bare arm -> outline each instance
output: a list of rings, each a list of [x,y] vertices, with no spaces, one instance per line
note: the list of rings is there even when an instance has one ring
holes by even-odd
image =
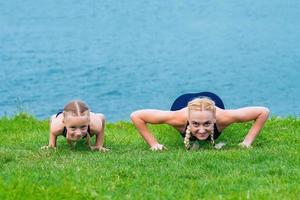
[[[158,141],[156,139],[152,134],[148,128],[147,123],[154,124],[161,124],[165,123],[167,124],[171,124],[174,119],[174,112],[170,111],[166,111],[150,109],[145,109],[147,110],[139,110],[132,113],[130,117],[133,123],[138,130],[141,135],[148,144],[152,147],[159,145]]]
[[[105,116],[102,114],[96,114],[94,118],[95,120],[95,127],[96,141],[95,146],[90,146],[91,150],[96,150],[104,152],[110,150],[103,147],[104,141],[104,136],[105,120]]]
[[[41,147],[44,148],[55,148],[56,146],[56,144],[57,136],[60,135],[61,130],[60,130],[62,125],[61,125],[59,121],[55,116],[56,115],[52,115],[49,121],[50,130],[49,133],[49,144],[47,146]]]
[[[254,122],[248,133],[244,139],[243,143],[241,144],[249,148],[257,136],[260,132],[269,116],[269,109],[264,107],[245,107],[247,108],[243,108],[234,110],[228,110],[229,115],[231,118],[231,123],[238,122],[246,122],[254,120]]]
[[[56,147],[56,144],[57,136],[50,132],[49,142],[48,147],[52,147],[52,148]]]
[[[98,115],[101,122],[101,126],[99,131],[97,131],[96,136],[96,142],[95,146],[98,147],[102,147],[104,142],[104,133],[105,123],[105,119],[104,115],[100,114],[102,115]]]

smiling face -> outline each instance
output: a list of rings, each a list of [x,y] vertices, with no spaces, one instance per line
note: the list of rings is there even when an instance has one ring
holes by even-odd
[[[75,116],[67,114],[65,117],[64,122],[65,126],[67,130],[66,139],[70,141],[77,141],[87,135],[88,131],[88,127],[90,123],[90,119],[88,115],[87,114],[82,116]]]
[[[66,138],[68,142],[73,141],[77,141],[88,134],[88,127],[90,123],[90,113],[89,109],[85,103],[79,100],[69,102],[64,108],[63,117],[63,122],[67,130]]]
[[[206,140],[212,133],[214,129],[214,124],[216,120],[213,112],[211,111],[206,110],[202,111],[196,110],[190,110],[189,113],[188,118],[191,134],[197,138],[199,140]]]

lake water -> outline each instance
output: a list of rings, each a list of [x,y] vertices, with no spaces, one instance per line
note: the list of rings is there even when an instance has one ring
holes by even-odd
[[[236,108],[244,106],[261,105],[269,107],[275,116],[300,115],[300,0],[245,0],[215,1],[193,0],[187,1],[153,0],[149,1],[137,0],[100,1],[96,0],[85,1],[65,0],[33,1],[10,0],[0,2],[0,115],[11,115],[20,110],[25,110],[42,119],[46,119],[71,99],[80,98],[87,102],[93,111],[104,113],[109,121],[128,120],[131,112],[137,109],[148,108],[169,109],[174,99],[181,94],[189,92],[210,91],[217,93],[222,97],[227,108]]]

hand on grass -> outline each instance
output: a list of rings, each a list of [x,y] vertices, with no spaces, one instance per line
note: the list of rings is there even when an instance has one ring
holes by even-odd
[[[167,149],[164,145],[160,144],[155,144],[157,145],[153,145],[150,149],[153,151],[160,151],[167,150]]]
[[[243,142],[239,143],[239,145],[240,147],[249,149],[252,148],[251,144],[248,144],[244,142]]]
[[[107,148],[105,148],[102,146],[97,147],[99,146],[90,146],[90,149],[93,151],[107,152],[110,150]]]
[[[196,142],[191,142],[191,144],[189,150],[193,150],[191,151],[195,150],[198,150],[200,146],[198,141],[194,141]]]
[[[226,143],[222,142],[220,142],[214,145],[215,150],[216,149],[220,149],[223,148],[224,145],[225,147]]]
[[[46,146],[42,146],[41,149],[48,149],[46,150],[51,149],[56,149],[56,147],[51,145],[44,145]]]

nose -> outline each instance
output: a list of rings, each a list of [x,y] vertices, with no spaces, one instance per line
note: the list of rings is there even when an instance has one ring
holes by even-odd
[[[75,133],[75,135],[77,138],[81,137],[82,133],[81,135],[81,131],[77,130]]]
[[[199,129],[199,133],[201,134],[205,133],[205,131],[204,127],[201,126]]]

